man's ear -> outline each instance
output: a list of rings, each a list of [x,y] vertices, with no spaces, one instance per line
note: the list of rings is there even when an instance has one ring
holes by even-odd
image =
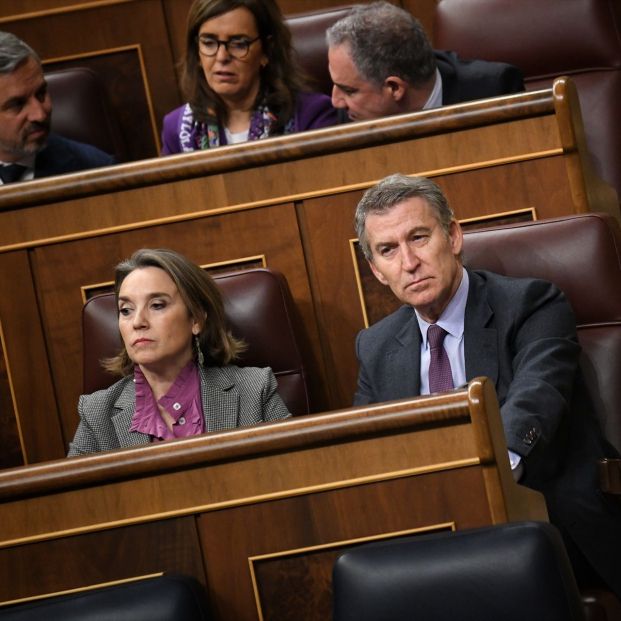
[[[408,86],[406,82],[401,78],[397,76],[390,76],[385,79],[383,84],[384,88],[388,91],[392,99],[396,102],[400,102],[405,96]]]
[[[450,224],[449,229],[449,238],[451,246],[452,251],[455,256],[459,256],[462,251],[463,245],[463,232],[460,224],[456,220],[452,220]]]
[[[388,285],[388,281],[387,280],[384,276],[381,271],[379,271],[372,261],[367,261],[373,273],[378,280],[384,285]]]

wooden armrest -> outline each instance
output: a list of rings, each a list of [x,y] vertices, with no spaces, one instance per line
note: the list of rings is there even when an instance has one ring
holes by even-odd
[[[612,494],[621,494],[621,459],[606,458],[599,460],[598,464],[599,472],[600,484],[602,491]]]

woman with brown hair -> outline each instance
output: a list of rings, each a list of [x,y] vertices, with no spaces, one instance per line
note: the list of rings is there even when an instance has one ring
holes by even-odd
[[[278,384],[270,368],[241,368],[230,364],[244,347],[226,328],[223,302],[218,287],[205,271],[174,251],[142,249],[116,267],[115,288],[123,348],[118,355],[103,362],[107,369],[124,377],[109,388],[79,398],[80,423],[69,449],[69,456],[133,446],[285,418],[290,415],[276,390]]]
[[[182,73],[182,90],[188,103],[170,112],[164,119],[162,137],[162,154],[188,152],[337,124],[337,114],[328,95],[306,92],[297,67],[292,57],[291,36],[275,0],[196,0],[189,11],[185,55]]]

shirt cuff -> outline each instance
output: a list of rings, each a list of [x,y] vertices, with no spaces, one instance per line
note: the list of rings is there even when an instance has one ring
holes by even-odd
[[[511,469],[514,470],[520,465],[522,457],[510,450],[508,450],[509,459],[510,463]]]

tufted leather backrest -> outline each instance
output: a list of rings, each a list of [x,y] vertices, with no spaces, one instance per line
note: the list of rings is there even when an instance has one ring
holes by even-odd
[[[84,66],[75,68],[46,72],[45,77],[47,81],[53,107],[52,120],[52,131],[64,137],[94,146],[109,154],[114,155],[118,161],[126,160],[126,149],[116,114],[108,103],[105,92],[99,78],[95,72]]]
[[[621,230],[617,220],[606,214],[589,213],[515,225],[502,226],[465,233],[464,248],[464,262],[467,267],[490,270],[508,276],[541,278],[553,282],[565,293],[575,313],[578,335],[583,351],[581,366],[604,434],[611,443],[621,450],[621,415],[619,411],[621,396]]]
[[[602,178],[615,187],[621,197],[621,116],[619,112],[621,97],[621,4],[616,0],[523,0],[514,3],[504,0],[440,0],[436,9],[434,33],[434,46],[443,49],[452,49],[463,57],[508,62],[521,68],[528,89],[549,88],[554,78],[563,75],[570,76],[577,86],[588,144],[596,169]]]
[[[310,87],[314,90],[330,95],[332,90],[332,84],[328,68],[328,47],[326,41],[326,31],[330,26],[343,17],[350,11],[352,5],[345,5],[334,8],[291,15],[286,18],[286,22],[292,34],[292,45],[297,55],[297,59],[301,67],[311,80]]]
[[[477,529],[393,539],[387,542],[364,545],[346,552],[337,559],[333,573],[334,603],[334,621],[374,621],[381,619],[396,621],[470,621],[489,620],[518,621],[585,620],[576,582],[560,535],[552,524],[533,522],[522,522]]]
[[[304,366],[298,343],[293,312],[293,305],[287,282],[281,274],[267,269],[254,269],[213,276],[214,280],[221,290],[225,304],[225,311],[232,333],[247,342],[248,348],[237,362],[241,366],[272,367],[278,382],[278,392],[293,415],[309,414],[309,403]],[[83,392],[88,393],[110,386],[117,378],[102,370],[99,360],[116,355],[121,346],[114,295],[110,293],[92,297],[83,307]]]

